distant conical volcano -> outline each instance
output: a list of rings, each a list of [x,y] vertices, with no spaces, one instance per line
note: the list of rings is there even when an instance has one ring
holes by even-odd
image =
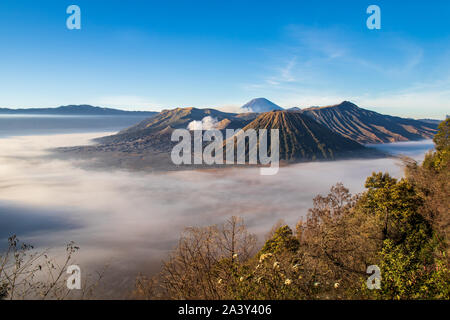
[[[353,156],[362,155],[366,153],[373,153],[373,151],[350,139],[343,137],[338,134],[333,132],[324,126],[318,123],[309,117],[297,112],[279,111],[272,111],[261,114],[253,121],[243,128],[244,130],[253,129],[257,130],[260,129],[279,129],[279,141],[280,159],[289,161],[293,161],[297,160],[304,161],[324,159],[335,159],[344,156],[348,157]]]
[[[241,107],[240,110],[243,112],[258,112],[256,113],[266,112],[274,110],[282,110],[284,109],[265,98],[257,98],[250,101]]]

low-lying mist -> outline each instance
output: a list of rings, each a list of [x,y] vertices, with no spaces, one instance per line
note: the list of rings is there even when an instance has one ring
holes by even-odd
[[[7,235],[16,234],[24,241],[39,247],[57,248],[72,240],[82,247],[76,259],[81,268],[93,268],[108,263],[111,274],[116,276],[117,286],[131,284],[137,272],[152,273],[159,269],[159,263],[173,247],[185,227],[221,223],[233,215],[242,216],[252,232],[256,233],[260,240],[278,220],[282,219],[293,227],[312,205],[314,195],[327,193],[332,184],[343,182],[353,193],[363,191],[364,179],[374,171],[387,171],[400,178],[403,170],[396,159],[357,160],[306,163],[280,168],[279,173],[273,176],[260,176],[258,168],[234,168],[218,170],[184,171],[161,173],[132,172],[117,170],[84,170],[75,162],[45,158],[48,148],[86,144],[90,139],[105,135],[105,133],[84,134],[75,134],[13,137],[0,139],[0,235],[3,249]],[[411,155],[419,159],[423,156],[424,148]],[[428,140],[422,144],[431,146]]]

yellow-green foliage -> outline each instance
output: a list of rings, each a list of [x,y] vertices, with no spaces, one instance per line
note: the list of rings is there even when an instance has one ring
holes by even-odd
[[[276,253],[284,251],[296,252],[299,248],[299,242],[297,238],[295,238],[291,229],[289,226],[285,225],[277,229],[274,234],[270,239],[266,241],[260,253]]]
[[[392,240],[385,240],[383,249],[380,255],[380,266],[382,277],[381,286],[381,290],[373,290],[370,296],[380,299],[450,299],[450,274],[447,264],[441,259],[435,259],[427,263],[417,259],[418,252],[404,250],[402,246],[395,245]]]
[[[447,118],[445,121],[441,122],[438,128],[439,130],[435,136],[433,140],[435,145],[436,152],[433,152],[426,155],[423,166],[424,168],[433,169],[437,172],[444,170],[448,170],[448,168],[450,157],[450,118]]]

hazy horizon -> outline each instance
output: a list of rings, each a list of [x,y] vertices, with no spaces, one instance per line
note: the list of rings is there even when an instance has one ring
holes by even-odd
[[[168,108],[150,109],[133,109],[131,110],[126,108],[94,105],[84,104],[64,104],[55,106],[47,107],[29,107],[31,108],[23,107],[0,107],[1,110],[3,108],[13,110],[54,109],[59,107],[88,105],[94,107],[107,108],[124,111],[159,112],[164,109],[187,108],[193,107],[200,109],[214,109],[225,112],[236,113],[240,113],[247,112],[240,109],[245,103],[239,106],[217,107],[212,106],[210,107],[182,106],[176,106]],[[421,118],[419,116],[411,119],[425,119],[444,120],[449,115],[447,114],[442,118],[437,118],[429,117],[425,116]],[[312,105],[308,106],[301,107],[301,109],[305,108],[314,107],[320,107],[331,106],[329,105]],[[1,114],[0,112],[0,116],[19,116],[22,114]],[[90,115],[55,115],[58,116],[92,116]],[[358,107],[369,110],[374,111],[373,109],[363,107],[359,105]],[[336,103],[330,105],[336,105],[340,103],[349,100],[344,100]],[[408,118],[412,118],[405,115],[401,116],[399,117]],[[286,110],[290,107],[279,106]],[[51,114],[41,114],[44,116],[51,116]],[[122,115],[111,115],[113,116],[126,117]],[[395,114],[382,113],[380,114],[393,115]],[[35,117],[40,115],[28,114]],[[25,112],[22,116],[26,116]],[[270,100],[268,101],[275,102]]]

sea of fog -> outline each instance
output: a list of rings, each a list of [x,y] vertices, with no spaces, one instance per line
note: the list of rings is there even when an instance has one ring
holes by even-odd
[[[133,125],[147,117],[141,115],[123,116],[69,115],[71,116],[52,115],[18,115],[0,114],[0,137],[23,135],[53,134],[64,133],[79,133],[96,131],[101,132],[117,131],[132,125]]]
[[[281,219],[293,227],[312,205],[314,195],[327,193],[330,187],[338,182],[342,182],[354,193],[362,191],[365,178],[374,171],[388,172],[397,177],[403,176],[399,160],[391,158],[370,160],[356,160],[304,163],[280,168],[279,173],[273,176],[261,176],[257,168],[234,168],[219,170],[185,171],[162,173],[133,172],[118,170],[84,170],[77,162],[47,158],[49,148],[87,144],[90,140],[121,129],[129,125],[129,119],[119,120],[107,116],[103,122],[98,117],[92,122],[75,120],[71,117],[48,117],[44,120],[29,116],[25,122],[17,120],[16,125],[7,124],[13,117],[0,117],[0,200],[0,250],[5,247],[7,236],[17,234],[20,239],[39,248],[49,248],[57,254],[66,242],[75,241],[81,248],[75,260],[83,270],[97,270],[107,263],[112,288],[111,295],[115,296],[122,288],[129,288],[138,272],[151,273],[158,269],[161,261],[173,247],[185,227],[221,223],[231,216],[236,215],[244,218],[249,228],[262,241],[267,231]],[[432,148],[432,141],[425,140],[418,142],[396,143],[375,146],[385,151],[421,159],[426,151]],[[34,121],[40,124],[38,128],[28,126]],[[66,121],[71,125],[61,126]],[[4,128],[10,125],[10,132]]]

